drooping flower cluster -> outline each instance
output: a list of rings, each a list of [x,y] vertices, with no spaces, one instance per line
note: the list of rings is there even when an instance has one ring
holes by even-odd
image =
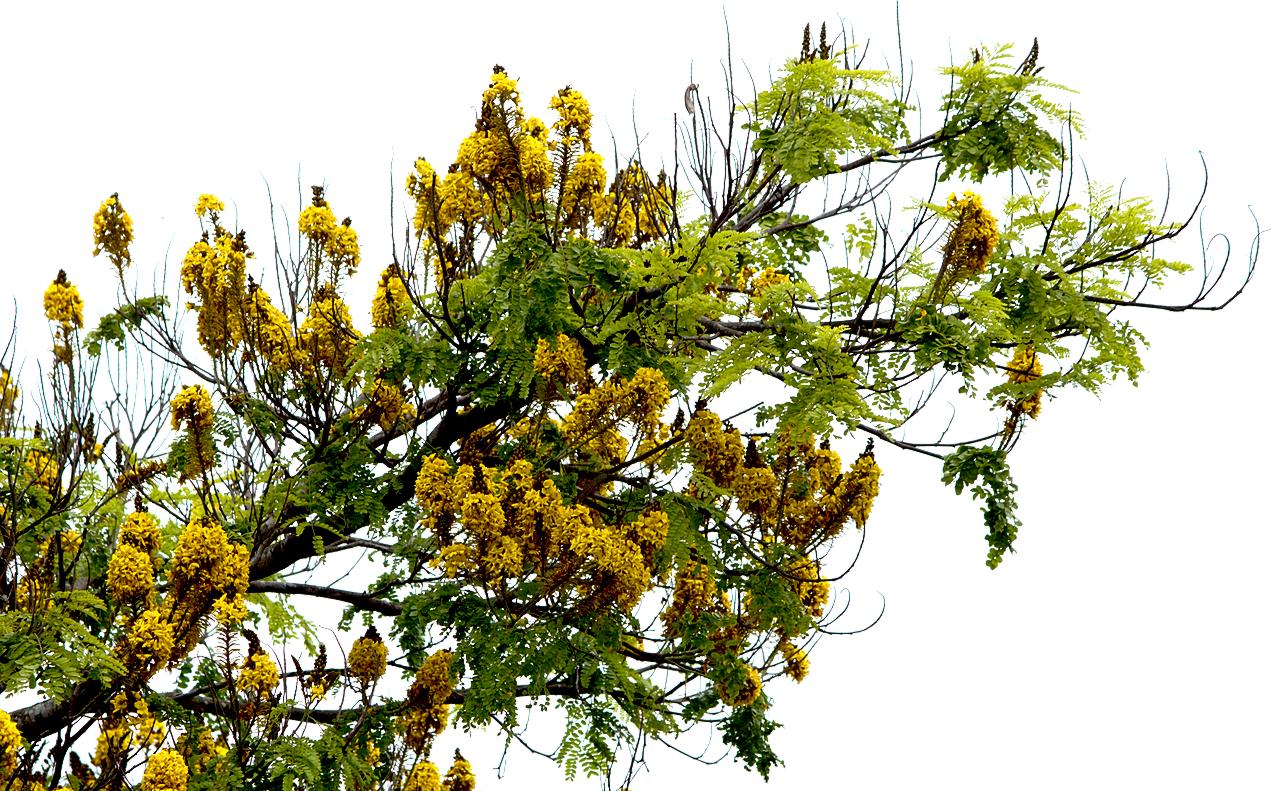
[[[231,624],[244,617],[243,597],[248,588],[248,550],[244,545],[229,541],[224,528],[210,517],[196,517],[183,529],[171,559],[168,577],[168,599],[173,613],[172,618],[179,636],[179,655],[186,655],[199,637],[199,621],[221,600],[215,613],[224,624]]]
[[[448,701],[455,688],[455,680],[452,669],[453,653],[447,650],[438,650],[426,658],[418,670],[406,696],[406,705],[399,717],[398,724],[409,748],[423,754],[429,751],[429,744],[447,725],[450,711]]]
[[[575,392],[582,393],[590,389],[594,384],[588,373],[585,356],[581,346],[572,338],[560,332],[556,338],[554,347],[544,338],[539,338],[536,345],[534,359],[534,369],[537,374],[549,382],[562,383]]]
[[[1042,377],[1043,369],[1034,346],[1024,345],[1017,348],[1007,367],[1009,383],[1024,384],[1034,383]],[[1008,405],[1012,417],[1026,416],[1034,419],[1040,414],[1042,404],[1043,388],[1038,388],[1025,397],[1011,401]]]
[[[947,211],[956,217],[944,246],[943,255],[943,268],[956,273],[958,278],[968,278],[983,271],[994,253],[1000,237],[995,217],[984,208],[980,196],[967,191],[958,199],[953,193],[948,200]]]

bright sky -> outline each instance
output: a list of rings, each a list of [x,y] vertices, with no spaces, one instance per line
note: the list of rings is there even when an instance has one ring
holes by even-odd
[[[885,475],[861,562],[848,581],[856,628],[886,600],[885,617],[870,632],[821,642],[805,683],[776,682],[778,787],[943,788],[1275,788],[1280,699],[1276,621],[1280,528],[1270,496],[1280,424],[1272,407],[1277,385],[1267,310],[1279,300],[1272,234],[1264,234],[1262,263],[1252,289],[1223,314],[1133,316],[1152,343],[1140,389],[1116,384],[1100,400],[1078,394],[1049,402],[1012,457],[1024,524],[1014,555],[996,572],[987,570],[979,509],[940,486],[936,463],[882,449]],[[350,214],[362,238],[368,277],[389,257],[388,198],[418,154],[443,167],[469,129],[494,62],[516,76],[531,112],[568,82],[591,99],[600,142],[610,128],[624,157],[641,129],[647,158],[672,156],[671,122],[686,84],[719,82],[728,20],[734,62],[760,82],[798,48],[802,24],[846,17],[860,43],[870,37],[871,67],[897,60],[892,4],[791,1],[770,7],[661,2],[619,4],[616,14],[591,3],[465,4],[441,11],[426,3],[372,12],[355,3],[313,3],[263,12],[267,4],[157,4],[146,14],[103,3],[73,9],[34,2],[6,9],[0,35],[4,143],[0,148],[0,262],[17,308],[28,377],[48,346],[38,298],[60,267],[81,287],[92,314],[115,304],[105,262],[90,257],[90,218],[102,198],[118,190],[135,221],[137,269],[148,274],[168,257],[171,273],[198,231],[191,208],[197,193],[211,192],[234,204],[264,267],[270,242],[265,188],[292,207],[299,189],[323,181],[339,216]],[[1230,234],[1234,263],[1242,268],[1253,233],[1250,206],[1268,229],[1280,216],[1271,146],[1275,46],[1244,2],[1218,2],[1189,14],[1116,2],[931,4],[903,2],[902,31],[926,109],[936,108],[936,69],[979,43],[1015,42],[1021,54],[1038,35],[1045,75],[1074,87],[1089,136],[1077,147],[1094,178],[1162,198],[1170,172],[1175,210],[1189,208],[1200,191],[1200,150],[1210,167],[1205,232]],[[498,781],[493,737],[450,733],[437,758],[460,743],[476,765],[482,789],[559,787],[559,769],[515,749]],[[658,759],[638,788],[762,784],[729,762],[707,769],[679,757]],[[1191,232],[1164,253],[1199,262],[1199,247]]]

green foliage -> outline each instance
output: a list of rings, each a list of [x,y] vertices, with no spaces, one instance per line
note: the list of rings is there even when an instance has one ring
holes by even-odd
[[[1012,45],[1002,45],[993,50],[986,48],[975,52],[971,62],[942,69],[952,80],[952,87],[943,99],[941,110],[948,118],[940,133],[938,148],[943,161],[942,181],[956,175],[976,182],[1018,168],[1033,173],[1049,172],[1059,168],[1064,150],[1057,137],[1042,127],[1042,119],[1057,123],[1067,123],[1078,132],[1081,122],[1071,111],[1047,99],[1043,92],[1047,89],[1068,90],[1063,86],[1041,79],[1032,57],[1015,68],[1011,65]]]
[[[104,343],[109,343],[119,349],[123,349],[129,331],[138,330],[147,319],[163,319],[165,310],[169,305],[169,299],[163,296],[137,297],[131,302],[124,304],[101,318],[97,327],[85,335],[84,344],[89,353],[95,357],[100,356]]]
[[[778,80],[756,97],[746,128],[755,133],[754,147],[763,154],[766,165],[780,169],[794,182],[798,184],[837,171],[840,157],[852,151],[889,149],[904,132],[905,104],[882,94],[883,87],[894,83],[888,72],[842,68],[837,57],[787,61]]]
[[[984,500],[983,513],[987,531],[986,539],[989,545],[987,565],[993,569],[999,565],[1006,551],[1011,550],[1020,522],[1015,515],[1016,503],[1013,496],[1017,487],[1013,484],[1004,451],[988,447],[961,446],[946,457],[943,464],[942,482],[954,485],[957,495],[971,486],[973,499]]]
[[[773,750],[769,741],[770,735],[781,725],[767,716],[768,702],[762,694],[751,706],[734,708],[729,716],[720,725],[723,741],[736,750],[735,760],[742,760],[744,764],[767,780],[773,767],[783,765],[782,761]]]

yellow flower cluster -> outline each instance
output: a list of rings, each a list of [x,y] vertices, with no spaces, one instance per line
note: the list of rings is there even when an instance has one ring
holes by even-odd
[[[766,524],[772,524],[776,518],[775,510],[778,500],[778,481],[776,475],[764,462],[760,455],[754,437],[747,447],[744,462],[739,468],[732,484],[732,489],[741,511],[753,515]]]
[[[246,546],[230,542],[223,527],[209,517],[198,517],[188,524],[181,534],[171,559],[168,580],[169,596],[174,603],[174,617],[182,636],[180,653],[186,655],[198,637],[198,622],[218,599],[224,599],[216,613],[222,623],[229,624],[243,618],[246,613],[242,603],[249,581],[249,554]]]
[[[403,278],[396,264],[392,263],[384,270],[380,278],[371,309],[373,327],[383,328],[397,326],[407,314],[412,306]]]
[[[363,685],[369,685],[381,678],[386,673],[388,648],[374,627],[370,626],[365,636],[356,640],[348,655],[348,666],[351,675]]]
[[[875,459],[869,442],[868,447],[855,461],[848,474],[841,479],[834,492],[835,498],[847,502],[848,516],[852,518],[859,529],[863,528],[868,520],[873,503],[879,492],[879,480],[881,471]]]
[[[14,414],[21,391],[11,377],[10,372],[7,368],[0,367],[0,421],[8,419]]]
[[[469,763],[458,750],[455,750],[454,761],[444,780],[442,787],[443,791],[474,791],[476,783],[476,778]]]
[[[1010,383],[1022,384],[1036,382],[1043,374],[1043,369],[1034,346],[1024,345],[1016,350],[1008,366],[1008,379]],[[1043,390],[1038,388],[1032,394],[1009,405],[1010,410],[1016,415],[1025,415],[1033,419],[1037,417],[1041,411]]]
[[[580,527],[573,535],[570,546],[574,554],[594,565],[597,572],[591,576],[598,578],[602,594],[610,597],[625,611],[631,610],[651,586],[651,572],[645,561],[641,548],[620,532],[608,526],[593,526]]]
[[[219,225],[215,225],[212,245],[208,240],[207,233],[188,250],[181,265],[181,280],[184,290],[199,301],[188,303],[188,308],[197,311],[198,342],[209,354],[216,357],[228,354],[244,338],[246,263],[253,254],[248,247],[243,230],[234,235]]]
[[[829,595],[830,582],[821,578],[820,567],[817,561],[809,558],[803,558],[790,565],[788,583],[810,615],[815,618],[820,618],[825,611]]]
[[[677,626],[681,621],[695,619],[705,613],[725,615],[730,611],[730,603],[726,594],[718,588],[712,576],[710,567],[697,561],[690,560],[677,572],[670,603],[660,616],[666,626],[664,633],[669,639],[679,633]]]
[[[779,648],[785,661],[785,674],[797,682],[803,681],[809,671],[809,661],[806,652],[785,639],[779,642]]]
[[[116,193],[102,202],[93,219],[94,257],[105,252],[119,271],[132,262],[129,247],[132,241],[132,220],[120,203]]]
[[[31,449],[26,456],[24,465],[33,485],[51,492],[56,488],[60,478],[60,472],[58,462],[53,456],[38,449]]]
[[[154,595],[155,587],[154,571],[151,556],[147,553],[129,544],[121,542],[109,560],[107,572],[107,588],[112,597],[121,602],[149,602]]]
[[[416,416],[416,409],[406,401],[403,390],[396,384],[380,380],[376,380],[372,388],[366,388],[365,395],[368,400],[365,406],[365,414],[372,417],[384,431],[389,432],[411,426]]]
[[[225,205],[222,200],[211,194],[200,194],[197,199],[194,209],[196,216],[202,219],[205,215],[209,215],[216,224],[216,215],[225,209]]]
[[[57,277],[44,293],[43,304],[46,317],[51,321],[58,322],[64,333],[68,334],[73,330],[83,327],[83,302],[75,286],[70,283],[64,270],[59,270]]]
[[[248,655],[245,660],[236,681],[236,687],[253,697],[260,699],[265,699],[269,697],[279,681],[279,672],[275,662],[260,648],[255,652]]]
[[[121,544],[134,547],[146,553],[152,553],[158,550],[160,541],[160,532],[157,518],[149,512],[141,511],[127,515],[121,529],[120,540]]]
[[[171,402],[171,425],[175,430],[184,429],[194,434],[205,434],[213,428],[213,407],[209,393],[202,385],[196,384],[183,387]]]
[[[560,189],[559,199],[563,225],[584,234],[592,217],[592,211],[597,199],[604,195],[607,178],[603,157],[599,153],[587,150],[579,154]]]
[[[662,372],[649,368],[640,368],[630,380],[624,379],[611,380],[576,397],[573,409],[563,422],[562,433],[570,445],[602,457],[613,464],[621,460],[627,451],[626,443],[615,427],[621,423],[628,422],[636,426],[640,438],[651,438],[659,432],[661,413],[670,399],[670,389]]]
[[[7,712],[0,710],[0,781],[8,780],[16,769],[18,762],[18,756],[23,744],[23,740],[17,727]]]
[[[275,371],[282,372],[299,367],[302,359],[297,350],[293,335],[293,328],[288,318],[272,304],[269,295],[255,284],[250,287],[245,306],[245,335],[249,346]]]
[[[214,422],[212,401],[209,394],[202,385],[197,384],[183,387],[171,402],[171,423],[174,430],[186,428],[187,436],[185,466],[181,476],[182,480],[197,479],[203,474],[213,469],[215,458],[212,430]]]
[[[325,283],[317,292],[309,307],[308,315],[298,332],[298,347],[313,366],[323,366],[332,372],[343,373],[359,335],[353,326],[349,310],[334,286]]]
[[[720,419],[715,413],[705,409],[698,409],[691,417],[685,435],[694,466],[709,478],[718,487],[727,488],[733,485],[742,462],[744,453],[741,437],[736,429],[725,430]]]
[[[616,177],[609,193],[593,196],[592,211],[595,224],[607,231],[605,242],[618,247],[643,244],[666,235],[675,198],[674,193],[666,183],[665,174],[660,172],[657,182],[653,181],[639,163],[632,163]]]
[[[186,791],[188,779],[188,769],[185,761],[179,753],[170,749],[157,751],[148,761],[142,779],[142,791]]]
[[[312,205],[300,212],[298,223],[299,234],[308,239],[310,253],[315,271],[319,272],[322,256],[329,262],[331,282],[335,282],[339,273],[353,274],[361,259],[357,235],[351,224],[350,217],[338,222],[336,216],[323,195],[323,187],[312,187],[313,193]]]
[[[954,219],[944,244],[942,260],[929,297],[931,302],[942,302],[958,284],[984,271],[995,252],[999,241],[999,232],[995,218],[984,208],[980,197],[970,192],[966,192],[959,199],[952,193],[945,209]]]
[[[450,650],[441,649],[427,657],[417,671],[408,693],[408,699],[412,705],[422,707],[436,706],[445,703],[455,689],[455,681],[452,670],[453,654]]]
[[[777,285],[789,282],[788,276],[782,273],[778,272],[772,267],[767,267],[757,274],[751,281],[748,291],[753,296],[757,296],[767,289]]]
[[[441,781],[438,769],[432,762],[423,760],[416,763],[413,767],[403,785],[403,791],[441,791]]]
[[[587,100],[579,91],[566,86],[551,99],[549,107],[558,114],[558,120],[553,124],[553,128],[565,141],[580,141],[584,149],[590,150],[590,132],[592,120],[592,114]]]
[[[454,690],[455,682],[451,668],[453,653],[447,650],[438,650],[428,657],[419,668],[406,696],[407,705],[400,715],[399,726],[405,736],[407,745],[414,750],[424,753],[427,743],[444,730],[448,722],[450,708],[446,702]]]
[[[538,338],[534,356],[534,371],[545,380],[552,382],[563,383],[576,392],[583,393],[592,388],[593,383],[589,375],[584,352],[578,342],[564,333],[557,334],[554,349],[546,338]]]
[[[417,232],[427,234],[433,241],[444,237],[445,229],[457,222],[476,224],[485,214],[485,202],[470,174],[454,168],[443,179],[439,178],[426,160],[419,157],[415,163],[414,170],[407,179],[406,188],[415,203],[414,225]]]
[[[942,267],[953,279],[962,279],[983,272],[996,249],[999,239],[998,227],[994,216],[984,208],[980,196],[967,191],[958,199],[953,193],[948,200],[947,211],[956,217],[944,246]]]
[[[176,646],[176,641],[172,625],[161,616],[160,612],[154,609],[148,609],[133,621],[126,636],[117,647],[127,667],[142,680],[148,679],[173,657]]]

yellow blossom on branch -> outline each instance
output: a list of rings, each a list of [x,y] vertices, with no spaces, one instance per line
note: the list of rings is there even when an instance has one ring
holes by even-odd
[[[46,317],[51,321],[59,323],[63,330],[68,333],[73,329],[80,329],[83,325],[83,302],[75,286],[70,283],[64,270],[59,270],[57,277],[44,294],[44,309]]]
[[[132,262],[129,247],[133,239],[132,228],[132,220],[120,203],[116,193],[103,201],[93,219],[94,257],[104,252],[119,271]]]

